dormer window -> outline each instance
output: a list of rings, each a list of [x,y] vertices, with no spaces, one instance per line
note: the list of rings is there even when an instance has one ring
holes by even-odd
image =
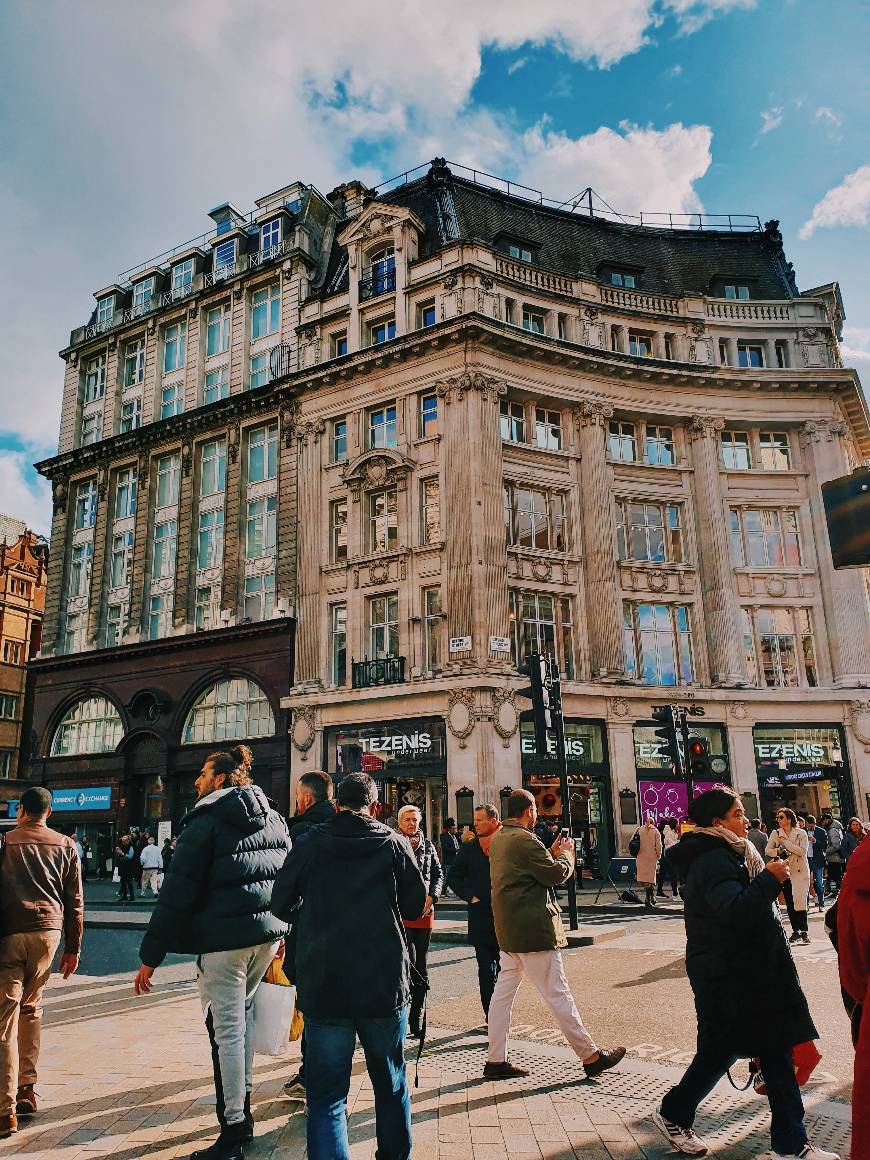
[[[506,248],[508,256],[513,259],[528,263],[532,263],[532,255],[531,250],[521,245],[509,242]]]
[[[194,261],[192,257],[184,261],[179,263],[172,267],[172,292],[173,296],[183,296],[190,292],[192,285],[194,269]]]
[[[138,316],[150,310],[151,306],[151,302],[154,292],[155,280],[153,276],[149,278],[137,283],[133,286],[132,301],[132,307],[134,316]]]
[[[748,300],[750,297],[749,287],[745,285],[733,284],[724,284],[724,298],[732,300]]]
[[[359,295],[361,300],[374,297],[395,290],[395,257],[393,245],[388,245],[373,253],[370,258],[370,265],[364,271],[359,287]]]
[[[281,226],[280,219],[277,218],[262,225],[260,232],[260,248],[262,253],[266,253],[273,248],[280,245],[281,237]]]
[[[236,259],[236,238],[219,243],[214,250],[214,270],[215,274],[225,271],[234,266]]]
[[[636,277],[635,273],[627,271],[614,269],[610,271],[610,281],[613,286],[628,288],[636,288]]]
[[[97,305],[97,322],[100,327],[105,327],[111,325],[114,316],[115,306],[115,296],[112,295],[99,299]]]

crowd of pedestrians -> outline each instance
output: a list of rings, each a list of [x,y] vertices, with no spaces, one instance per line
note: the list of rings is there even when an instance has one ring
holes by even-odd
[[[152,991],[154,973],[168,953],[193,954],[214,1075],[217,1140],[193,1153],[192,1160],[240,1160],[254,1133],[252,1003],[268,966],[280,957],[304,1018],[301,1067],[283,1089],[306,1106],[310,1160],[348,1160],[347,1101],[355,1043],[361,1042],[374,1092],[378,1156],[400,1159],[411,1156],[411,1104],[406,1075],[405,1040],[425,1042],[429,944],[437,905],[445,888],[467,904],[468,941],[474,948],[489,1049],[481,1077],[494,1082],[528,1075],[507,1057],[511,1012],[523,979],[538,991],[590,1080],[621,1063],[625,1047],[603,1048],[585,1026],[566,977],[561,951],[568,944],[555,891],[576,873],[574,841],[538,816],[535,795],[515,789],[499,809],[487,802],[474,809],[473,826],[461,839],[448,818],[436,849],[423,830],[421,810],[409,804],[398,810],[395,829],[378,821],[377,784],[365,773],[345,774],[336,786],[322,770],[303,774],[295,788],[295,814],[287,823],[251,779],[252,751],[243,745],[209,755],[196,782],[197,802],[161,850],[150,834],[122,834],[115,851],[121,897],[150,889],[155,897],[133,988],[140,995]],[[870,1024],[860,1019],[870,980],[870,843],[858,818],[843,826],[831,815],[798,817],[788,806],[779,809],[769,835],[733,791],[719,787],[694,799],[685,832],[647,820],[637,832],[638,877],[651,901],[669,880],[685,901],[686,966],[697,1013],[697,1052],[688,1070],[651,1115],[675,1151],[702,1156],[709,1148],[693,1129],[697,1108],[738,1058],[757,1060],[770,1108],[773,1158],[833,1159],[808,1140],[792,1051],[818,1037],[788,945],[806,939],[810,890],[821,907],[828,892],[839,895],[826,917],[839,952],[841,981],[856,1047],[853,1160],[870,1157]],[[16,1132],[18,1117],[35,1115],[41,998],[61,936],[65,940],[60,965],[65,979],[77,969],[83,922],[82,877],[88,859],[84,839],[50,829],[51,794],[34,786],[21,795],[17,824],[0,849],[0,1138]],[[792,933],[787,939],[776,902],[785,899]]]

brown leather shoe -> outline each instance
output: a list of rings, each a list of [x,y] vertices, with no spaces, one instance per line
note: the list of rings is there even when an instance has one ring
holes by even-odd
[[[0,1139],[7,1138],[13,1133],[17,1131],[18,1125],[15,1113],[11,1113],[7,1115],[0,1116]]]
[[[513,1065],[506,1061],[504,1062],[486,1062],[483,1074],[483,1079],[503,1079],[522,1078],[529,1075],[528,1070]]]
[[[18,1090],[16,1100],[16,1113],[18,1117],[23,1117],[35,1115],[37,1111],[37,1099],[33,1085],[22,1085]]]

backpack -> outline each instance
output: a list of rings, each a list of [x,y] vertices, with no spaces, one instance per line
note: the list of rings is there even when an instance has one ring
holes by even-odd
[[[629,841],[628,847],[631,857],[636,858],[640,852],[641,842],[640,833],[638,829]]]

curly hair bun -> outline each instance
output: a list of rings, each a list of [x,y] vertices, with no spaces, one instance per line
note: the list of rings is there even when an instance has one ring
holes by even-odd
[[[230,755],[236,763],[238,768],[245,772],[249,771],[253,763],[253,753],[249,746],[243,744],[239,744],[230,751]]]

